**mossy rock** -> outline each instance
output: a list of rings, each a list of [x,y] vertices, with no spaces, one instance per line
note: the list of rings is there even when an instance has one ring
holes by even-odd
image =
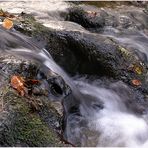
[[[0,85],[0,146],[34,146],[38,147],[45,146],[70,146],[69,144],[65,144],[61,141],[61,137],[59,137],[60,131],[60,121],[62,117],[62,114],[59,114],[55,107],[52,103],[49,97],[43,94],[37,95],[34,94],[30,95],[20,96],[16,90],[10,85],[10,80],[13,75],[19,75],[23,77],[30,78],[37,78],[37,74],[39,71],[40,66],[32,61],[20,59],[17,57],[2,54],[4,55],[0,57],[0,65],[2,69],[0,71],[0,76],[1,80]],[[49,75],[48,77],[52,78]]]
[[[49,127],[46,123],[42,121],[42,119],[38,114],[38,113],[32,111],[27,103],[26,104],[25,98],[18,96],[15,92],[8,89],[8,91],[4,94],[3,98],[3,102],[4,106],[3,110],[0,114],[5,117],[4,118],[1,122],[1,132],[0,145],[3,146],[60,146],[64,145],[59,139],[59,138],[53,129]],[[7,116],[3,115],[7,114]]]

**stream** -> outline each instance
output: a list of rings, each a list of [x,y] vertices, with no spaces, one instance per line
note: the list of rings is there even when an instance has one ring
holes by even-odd
[[[0,27],[0,48],[1,52],[7,52],[15,55],[16,54],[24,57],[33,59],[61,76],[70,87],[72,91],[72,96],[69,98],[64,98],[63,102],[63,106],[65,114],[64,123],[64,138],[71,143],[77,146],[105,146],[129,146],[136,147],[134,146],[147,147],[148,145],[148,114],[146,110],[143,114],[139,115],[131,109],[127,103],[129,99],[133,100],[135,96],[131,89],[122,81],[103,83],[98,78],[90,79],[87,77],[82,75],[70,76],[55,62],[50,54],[46,51],[42,45],[38,45],[33,41],[14,30],[6,31]],[[71,30],[75,30],[83,32],[83,27],[75,23],[64,21],[62,17],[60,17],[59,12],[63,11],[65,14],[69,6],[66,2],[60,1],[46,1],[28,3],[27,1],[21,2],[14,1],[6,2],[0,2],[1,7],[12,13],[19,13],[23,11],[34,15],[38,21],[43,23],[46,27],[50,27],[59,30],[64,29]],[[148,33],[146,28],[142,29],[130,29],[130,31],[119,25],[118,27],[108,26],[104,27],[101,31],[95,30],[89,30],[89,31],[103,36],[112,38],[121,44],[129,48],[144,60],[146,64],[148,61],[148,53],[147,49],[148,45]],[[12,40],[22,46],[12,48],[9,44]],[[130,16],[125,14],[125,18]],[[37,6],[41,5],[41,7]]]

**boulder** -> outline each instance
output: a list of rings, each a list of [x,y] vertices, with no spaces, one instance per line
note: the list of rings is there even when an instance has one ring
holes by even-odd
[[[131,79],[140,79],[144,83],[146,78],[147,68],[147,63],[144,62],[142,58],[138,57],[134,52],[120,44],[110,37],[105,37],[101,35],[89,32],[85,30],[77,31],[67,30],[69,31],[63,30],[58,30],[46,27],[40,24],[35,21],[31,21],[29,24],[31,32],[29,35],[34,38],[39,42],[44,42],[46,48],[53,57],[57,63],[61,66],[68,72],[71,74],[75,74],[78,72],[82,74],[94,74],[112,77],[131,83]],[[27,34],[28,18],[26,24],[25,21],[15,24],[15,29],[22,32],[23,29]],[[136,67],[140,69],[140,74],[132,67]]]

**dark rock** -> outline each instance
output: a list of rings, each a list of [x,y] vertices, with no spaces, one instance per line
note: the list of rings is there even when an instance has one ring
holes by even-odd
[[[77,23],[83,26],[84,27],[89,29],[90,28],[102,28],[104,26],[105,22],[104,18],[98,15],[97,14],[97,13],[89,11],[84,11],[82,8],[78,7],[71,7],[73,8],[69,8],[69,13],[66,19],[68,21],[76,22]]]
[[[119,6],[111,9],[109,9],[105,7],[102,9],[96,8],[98,7],[87,5],[89,6],[81,5],[74,6],[71,8],[69,8],[69,13],[67,16],[66,20],[70,21],[75,22],[81,25],[87,29],[91,31],[94,30],[94,32],[98,31],[99,33],[104,27],[108,27],[108,26],[121,29],[125,28],[126,29],[132,29],[130,28],[141,30],[147,28],[148,24],[147,19],[148,21],[148,17],[147,15],[144,11],[144,8],[140,8],[136,9],[137,7],[134,8],[129,6],[123,5],[113,4],[113,5],[117,6]]]

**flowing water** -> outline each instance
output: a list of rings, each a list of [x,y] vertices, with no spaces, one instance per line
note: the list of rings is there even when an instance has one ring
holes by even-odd
[[[124,30],[120,30],[110,27],[106,27],[103,32],[104,36],[112,37],[114,39],[120,43],[120,45],[124,45],[127,48],[135,51],[141,58],[142,59],[147,63],[148,61],[148,54],[147,50],[148,44],[148,36],[142,31],[135,30],[137,31],[122,29]],[[132,43],[134,44],[131,44]]]
[[[0,29],[0,46],[1,52],[5,50],[7,52],[12,54],[16,54],[30,58],[34,59],[40,63],[44,65],[53,71],[62,76],[66,83],[71,87],[73,94],[73,98],[69,98],[64,100],[64,106],[66,119],[65,122],[64,136],[67,140],[75,145],[82,146],[139,146],[148,147],[148,115],[146,111],[143,115],[138,115],[132,110],[127,106],[127,100],[133,100],[135,96],[132,91],[127,85],[122,82],[116,82],[102,85],[98,80],[88,81],[85,77],[79,78],[70,78],[64,71],[61,67],[56,64],[49,53],[41,46],[36,45],[36,43],[32,41],[28,38],[24,36],[13,31],[5,31],[2,29]],[[34,14],[39,21],[44,22],[48,26],[58,29],[64,28],[63,27],[63,21],[59,15],[58,11],[62,11],[66,12],[66,8],[69,7],[67,3],[61,1],[57,3],[54,1],[50,2],[45,0],[46,5],[40,2],[38,3],[32,2],[30,5],[27,1],[21,2],[12,2],[12,1],[8,3],[5,2],[1,3],[1,7],[5,8],[14,12],[15,11],[26,11]],[[148,38],[147,34],[143,31],[137,31],[131,32],[111,27],[106,27],[101,34],[105,36],[112,37],[121,44],[125,45],[131,48],[141,55],[146,62],[148,59],[148,54],[147,50],[148,44]],[[17,44],[22,46],[19,46],[12,48],[8,46],[11,40]],[[54,25],[54,19],[58,20],[59,22],[62,21],[62,23],[57,24],[57,26]],[[38,9],[38,4],[44,6]],[[13,5],[14,9],[9,8],[10,5]],[[68,29],[69,31],[69,22],[67,22]],[[74,30],[75,25],[77,24],[73,24],[72,26]],[[66,21],[64,27],[66,30]],[[71,111],[68,110],[71,108]]]

